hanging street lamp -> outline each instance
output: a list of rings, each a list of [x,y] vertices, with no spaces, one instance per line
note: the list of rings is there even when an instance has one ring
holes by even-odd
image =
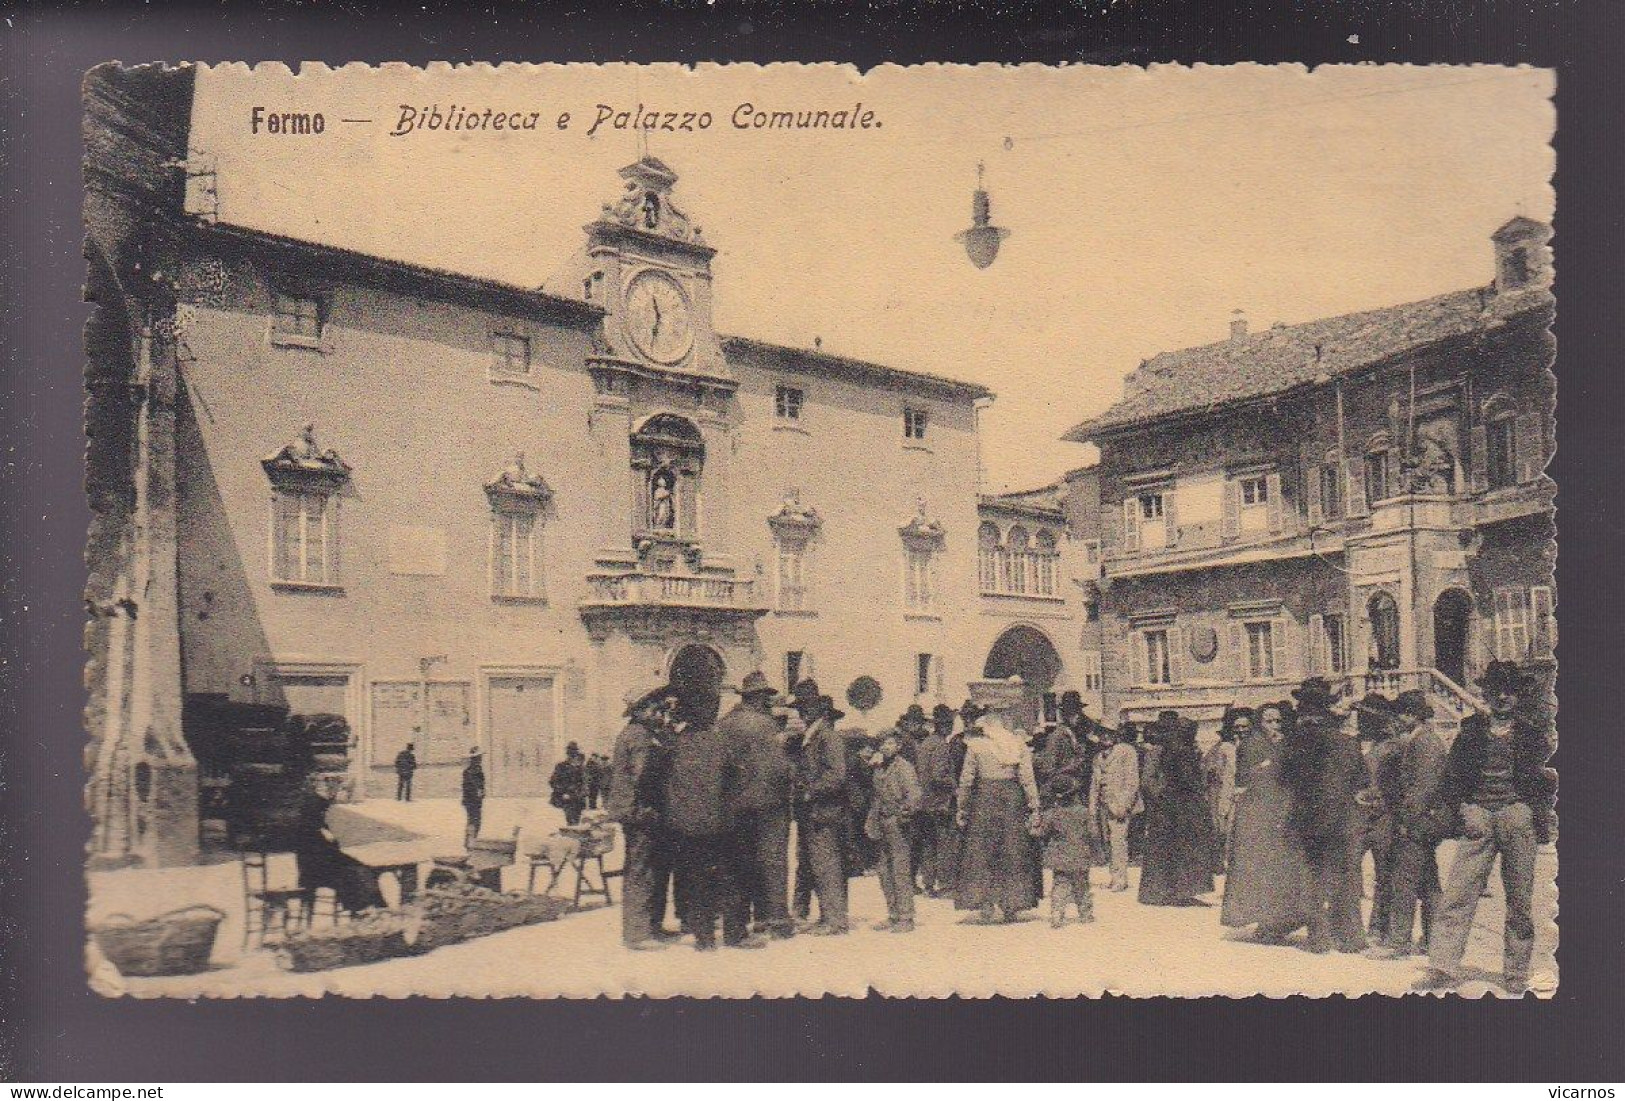
[[[986,269],[996,259],[1002,240],[1010,234],[1010,230],[992,225],[990,221],[990,202],[988,192],[982,187],[984,167],[979,161],[977,187],[973,197],[973,226],[955,235],[955,239],[961,242],[971,263],[978,269]]]

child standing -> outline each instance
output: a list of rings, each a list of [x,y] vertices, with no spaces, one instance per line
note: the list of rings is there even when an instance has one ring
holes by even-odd
[[[879,875],[888,910],[888,918],[874,926],[875,930],[905,933],[914,930],[914,882],[911,864],[911,825],[921,803],[922,793],[914,768],[901,753],[901,736],[896,730],[887,730],[882,736],[878,750],[870,759],[875,771],[872,800],[865,825],[866,834],[879,846]]]
[[[1059,929],[1065,922],[1068,905],[1076,905],[1080,925],[1094,922],[1089,875],[1093,857],[1090,816],[1086,808],[1079,803],[1079,787],[1073,776],[1061,775],[1051,782],[1052,805],[1038,814],[1036,833],[1042,843],[1044,866],[1052,870],[1051,926]]]

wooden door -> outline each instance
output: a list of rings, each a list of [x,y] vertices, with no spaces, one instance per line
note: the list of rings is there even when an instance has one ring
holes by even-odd
[[[492,797],[531,797],[547,795],[547,782],[558,755],[554,682],[552,678],[540,676],[500,676],[489,679],[487,723],[490,756],[487,763],[488,790]]]

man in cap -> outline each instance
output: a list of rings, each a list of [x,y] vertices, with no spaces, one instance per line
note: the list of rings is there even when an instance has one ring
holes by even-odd
[[[800,859],[808,869],[819,904],[819,923],[808,930],[814,935],[844,935],[849,929],[845,851],[848,822],[846,749],[834,723],[845,714],[837,709],[828,695],[798,701],[808,727],[803,746],[796,786],[798,835],[802,838]]]
[[[1142,809],[1139,753],[1131,738],[1121,737],[1119,731],[1102,728],[1102,751],[1096,755],[1092,770],[1089,809],[1107,849],[1110,874],[1109,891],[1118,892],[1128,891],[1129,839],[1132,820]]]
[[[1462,978],[1461,962],[1477,907],[1497,855],[1500,859],[1505,902],[1502,986],[1516,997],[1527,991],[1534,936],[1532,897],[1537,846],[1550,840],[1552,777],[1545,765],[1552,749],[1549,733],[1518,714],[1520,702],[1534,684],[1513,662],[1494,660],[1478,681],[1491,712],[1465,717],[1449,753],[1439,800],[1449,807],[1459,807],[1461,836],[1430,939],[1428,971],[1415,983],[1417,989],[1443,989],[1456,985]]]
[[[1340,701],[1326,678],[1310,676],[1291,692],[1299,712],[1295,728],[1286,745],[1281,774],[1294,799],[1288,822],[1304,845],[1308,869],[1306,892],[1309,950],[1362,953],[1367,946],[1360,918],[1360,871],[1357,859],[1358,794],[1368,786],[1368,774],[1356,739],[1344,731],[1346,712],[1339,713]]]
[[[733,796],[736,875],[754,916],[756,931],[783,938],[794,934],[788,903],[788,847],[793,794],[794,768],[779,725],[771,715],[777,693],[760,671],[752,671],[736,690],[741,701],[717,723],[717,730],[728,739],[739,762],[739,777]]]
[[[1441,824],[1435,810],[1448,756],[1448,746],[1430,723],[1434,713],[1424,691],[1410,690],[1398,694],[1392,709],[1398,732],[1399,753],[1393,790],[1389,796],[1394,818],[1394,839],[1390,857],[1390,888],[1387,931],[1368,955],[1388,960],[1413,953],[1412,935],[1417,905],[1420,901],[1423,944],[1428,942],[1441,891],[1435,853],[1439,841],[1452,830]]]
[[[661,714],[671,703],[668,687],[664,685],[647,691],[635,690],[626,693],[624,714],[628,721],[615,741],[610,768],[611,779],[606,807],[609,818],[621,824],[625,842],[622,913],[623,945],[632,950],[664,949],[662,924],[666,907],[666,885],[670,869],[669,847],[664,834],[665,787],[671,764],[670,733]]]
[[[486,792],[486,784],[482,761],[482,750],[479,745],[471,746],[461,779],[461,801],[466,814],[465,846],[472,843],[479,835],[482,822],[483,803]]]

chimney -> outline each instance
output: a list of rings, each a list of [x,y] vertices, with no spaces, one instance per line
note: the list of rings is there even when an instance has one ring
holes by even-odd
[[[1244,310],[1237,309],[1232,312],[1230,323],[1230,340],[1235,341],[1242,341],[1248,334],[1248,322]]]

